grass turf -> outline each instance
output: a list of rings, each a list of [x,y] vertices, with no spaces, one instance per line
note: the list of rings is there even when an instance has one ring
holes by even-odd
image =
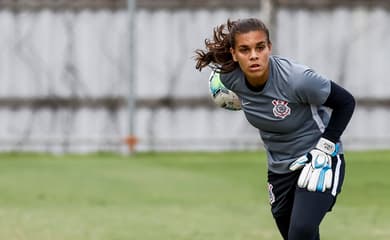
[[[55,156],[43,154],[0,154],[0,239],[15,240],[63,240],[67,239],[94,240],[212,240],[281,239],[270,214],[266,186],[266,164],[264,152],[226,152],[224,153],[144,153],[129,157],[109,154]],[[389,202],[390,196],[390,151],[372,151],[368,152],[350,152],[346,155],[347,165],[347,173],[342,193],[333,211],[327,215],[321,227],[322,239],[364,240],[369,239],[383,240],[390,239],[390,206]]]

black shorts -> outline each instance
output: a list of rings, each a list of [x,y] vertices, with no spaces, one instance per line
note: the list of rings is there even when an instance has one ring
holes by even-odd
[[[297,185],[298,178],[301,171],[294,171],[289,173],[283,174],[278,174],[268,171],[268,188],[271,207],[272,214],[275,217],[283,215],[290,214],[293,206],[295,191],[307,191],[306,189],[298,188]],[[332,187],[324,192],[324,194],[329,194],[334,197],[334,201],[332,205],[333,206],[336,200],[337,195],[341,192],[341,189],[343,184],[345,172],[345,163],[343,153],[332,158],[332,166],[333,176]],[[328,210],[331,211],[332,207]]]

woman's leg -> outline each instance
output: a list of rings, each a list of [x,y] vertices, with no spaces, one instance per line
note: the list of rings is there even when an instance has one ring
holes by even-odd
[[[332,206],[334,202],[334,198],[331,194],[325,193],[315,192],[311,192],[301,189],[296,190],[295,197],[288,237],[288,240],[315,240],[319,239],[319,226],[322,220],[326,214]]]
[[[333,181],[332,188],[323,193],[321,192],[310,192],[305,189],[297,188],[296,187],[290,222],[290,226],[288,236],[288,240],[319,240],[319,226],[326,213],[330,211],[335,203],[337,194],[340,192],[343,183],[345,171],[344,155],[338,155],[332,159]]]
[[[270,199],[271,208],[273,216],[279,231],[282,236],[284,240],[288,240],[288,234],[290,223],[291,214],[293,206],[293,203],[296,185],[297,180],[299,176],[299,172],[293,172],[286,174],[275,174],[269,171],[268,176],[268,187]]]
[[[281,215],[283,216],[278,216],[274,217],[275,221],[279,231],[282,236],[284,240],[286,240],[288,239],[288,235],[290,223],[290,215]]]

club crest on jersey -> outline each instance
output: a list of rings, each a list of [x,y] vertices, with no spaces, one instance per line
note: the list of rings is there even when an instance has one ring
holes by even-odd
[[[288,106],[288,102],[283,100],[273,100],[272,102],[273,106],[274,104],[273,111],[274,116],[284,119],[286,116],[290,115],[291,111],[290,107]]]

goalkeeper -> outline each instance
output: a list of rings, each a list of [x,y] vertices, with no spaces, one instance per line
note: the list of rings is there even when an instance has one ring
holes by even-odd
[[[258,129],[267,153],[268,163],[268,188],[272,213],[279,231],[285,240],[320,240],[319,226],[327,212],[331,211],[343,184],[345,164],[342,144],[340,138],[350,120],[355,107],[355,100],[349,92],[340,86],[306,66],[280,56],[271,55],[272,45],[267,27],[258,19],[251,18],[234,21],[230,21],[215,28],[213,38],[205,40],[206,50],[196,50],[196,68],[200,70],[207,66],[216,69],[210,80],[219,79],[227,89],[234,92],[240,99],[242,109],[249,123]]]

